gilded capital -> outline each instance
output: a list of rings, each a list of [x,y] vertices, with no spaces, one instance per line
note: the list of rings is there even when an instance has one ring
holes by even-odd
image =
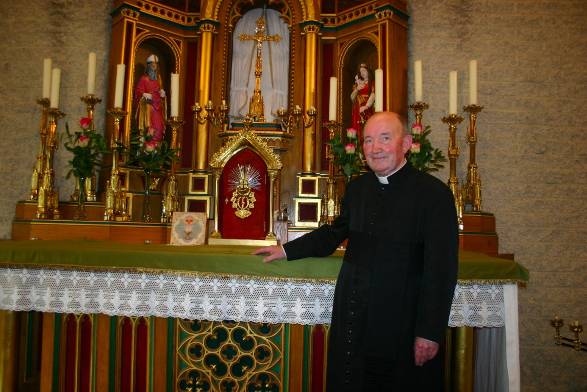
[[[210,22],[204,22],[199,26],[200,30],[200,32],[206,32],[215,33],[216,31],[216,25]]]
[[[394,15],[392,10],[386,9],[385,10],[379,11],[375,13],[375,18],[378,20],[389,19]]]
[[[319,33],[320,29],[320,26],[316,24],[307,24],[309,25],[305,25],[303,28],[304,33],[306,34],[310,33],[315,34]]]
[[[125,17],[136,20],[140,19],[139,18],[139,12],[134,10],[124,8],[121,12],[121,14]]]

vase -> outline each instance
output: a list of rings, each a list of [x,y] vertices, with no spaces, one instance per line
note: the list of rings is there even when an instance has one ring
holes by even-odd
[[[75,209],[73,217],[74,220],[84,220],[87,216],[85,208],[86,198],[86,177],[77,177],[78,183],[78,188],[76,209]]]
[[[151,171],[145,169],[144,174],[144,194],[142,210],[142,221],[148,223],[152,221],[151,212],[150,200],[151,190]]]

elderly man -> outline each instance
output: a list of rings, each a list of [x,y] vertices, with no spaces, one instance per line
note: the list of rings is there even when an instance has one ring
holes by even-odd
[[[147,59],[145,74],[141,76],[135,88],[134,99],[135,97],[137,126],[142,131],[147,131],[154,141],[162,141],[165,129],[166,110],[165,91],[161,88],[162,84],[158,70],[158,57],[152,53]]]
[[[327,391],[442,391],[442,359],[440,353],[446,328],[457,275],[458,257],[458,228],[453,196],[448,187],[435,177],[416,171],[404,158],[411,145],[411,138],[398,114],[385,112],[373,115],[365,125],[363,149],[367,163],[372,171],[348,183],[341,214],[335,221],[284,245],[260,248],[254,254],[265,254],[265,262],[287,257],[292,260],[310,256],[327,256],[347,237],[348,243],[336,286],[328,350]]]

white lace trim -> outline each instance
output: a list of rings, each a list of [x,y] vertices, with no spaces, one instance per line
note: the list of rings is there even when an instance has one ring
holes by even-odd
[[[150,316],[208,320],[212,321],[227,320],[254,322],[306,324],[325,324],[330,323],[334,290],[334,283],[280,279],[247,279],[242,277],[180,276],[176,274],[62,270],[52,269],[0,268],[0,308],[13,311],[32,311],[66,313],[98,313],[123,316]],[[456,288],[448,326],[500,327],[504,325],[504,298],[502,285],[472,285],[460,284]]]

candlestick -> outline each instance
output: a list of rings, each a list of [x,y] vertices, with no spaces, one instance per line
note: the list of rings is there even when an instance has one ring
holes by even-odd
[[[171,117],[178,117],[179,97],[179,74],[175,73],[172,73],[171,76],[171,114],[170,112]]]
[[[92,94],[88,94],[88,95],[81,97],[80,96],[80,100],[86,104],[87,117],[90,119],[90,128],[91,130],[95,130],[94,118],[94,111],[95,105],[101,102],[102,100],[94,95]]]
[[[423,94],[422,93],[422,61],[417,59],[414,63],[414,86],[415,90],[414,92],[415,97],[414,97],[416,102],[421,102]]]
[[[455,114],[450,113],[447,117],[442,118],[442,122],[449,124],[449,142],[448,151],[450,167],[448,184],[453,194],[455,201],[456,211],[463,211],[461,192],[459,188],[457,175],[456,174],[456,163],[459,153],[459,148],[456,142],[456,132],[458,124],[463,121],[463,118]],[[459,227],[463,225],[462,216],[459,216]]]
[[[165,188],[166,190],[162,205],[161,223],[171,223],[173,212],[179,211],[179,197],[177,188],[176,167],[176,160],[171,163],[171,170]],[[171,143],[170,148],[176,151],[176,159],[180,159],[180,151],[178,147],[177,139],[178,129],[185,123],[177,117],[173,115],[167,122],[172,132]]]
[[[383,70],[379,68],[375,70],[375,112],[379,112],[383,111]]]
[[[95,93],[96,71],[96,53],[94,52],[90,52],[88,58],[88,69],[87,90],[87,94],[90,95],[94,95]]]
[[[120,173],[118,168],[120,140],[119,139],[121,120],[127,115],[126,111],[122,110],[118,107],[106,111],[114,120],[113,132],[110,145],[112,152],[112,164],[109,185],[106,190],[106,204],[103,219],[107,221],[117,220],[118,221],[128,221],[130,217],[126,208],[125,196],[125,192],[120,189]],[[124,72],[124,64],[119,65],[123,65],[122,69]],[[118,81],[118,71],[117,73],[117,83]]]
[[[462,108],[465,112],[469,113],[469,126],[467,132],[467,142],[469,145],[469,162],[467,168],[467,181],[463,189],[464,203],[472,206],[473,211],[477,212],[481,211],[481,182],[477,164],[476,163],[476,145],[477,141],[476,122],[478,113],[480,113],[483,107],[475,105],[469,105]]]
[[[329,132],[329,144],[326,145],[326,154],[328,162],[328,172],[326,192],[322,197],[322,202],[320,218],[320,224],[332,224],[335,219],[339,214],[339,202],[340,198],[336,188],[335,157],[332,149],[331,144],[334,139],[336,134],[340,135],[342,126],[341,123],[334,121],[330,121],[325,124]]]
[[[451,71],[449,74],[449,115],[453,114],[457,115],[457,71]]]
[[[48,99],[50,98],[51,90],[51,79],[52,65],[52,61],[49,57],[44,59],[43,70],[43,81],[42,98]]]
[[[61,70],[58,68],[53,68],[52,71],[51,83],[50,106],[52,108],[59,108],[59,96],[60,84]]]
[[[423,111],[428,109],[429,107],[428,103],[418,101],[413,104],[412,104],[408,107],[413,110],[415,114],[415,123],[418,125],[422,126],[422,119]]]
[[[477,60],[471,60],[469,63],[469,105],[477,105],[478,100],[477,93]]]
[[[337,78],[335,77],[331,77],[330,80],[329,106],[329,115],[328,117],[329,121],[336,121],[336,112],[337,90]]]
[[[115,91],[114,108],[122,108],[123,94],[124,83],[125,77],[125,64],[117,64],[116,77]]]

